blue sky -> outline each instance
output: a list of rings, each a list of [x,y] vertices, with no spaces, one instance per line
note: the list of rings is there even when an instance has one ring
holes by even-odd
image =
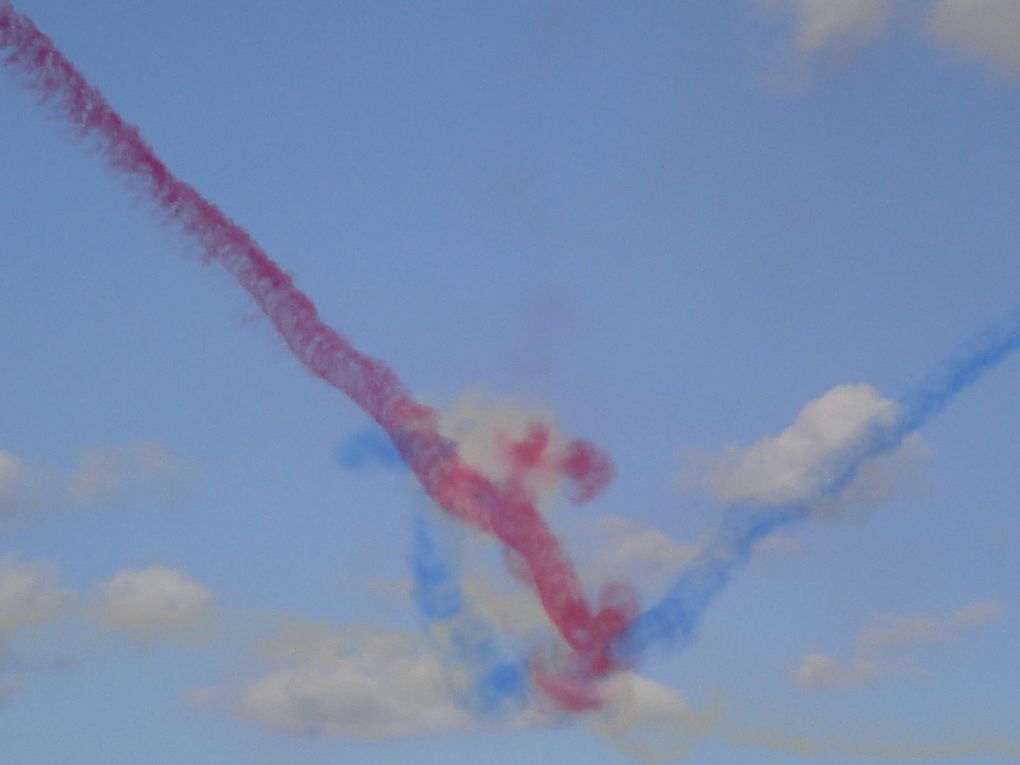
[[[17,3],[148,140],[172,169],[244,226],[317,302],[323,317],[444,413],[446,425],[483,469],[498,471],[492,437],[540,418],[565,439],[588,437],[615,458],[616,482],[596,503],[574,509],[549,484],[535,487],[591,589],[612,575],[637,581],[650,605],[685,567],[730,501],[794,496],[864,417],[881,412],[963,343],[1016,308],[1020,17],[1010,0],[669,3],[239,3],[22,2]],[[479,714],[458,695],[458,656],[415,608],[409,586],[416,519],[431,517],[424,498],[381,449],[360,410],[304,372],[231,279],[159,220],[138,194],[9,77],[2,77],[1,344],[5,406],[0,412],[0,740],[13,762],[282,763],[584,760],[612,764],[650,753],[708,763],[898,760],[925,750],[935,761],[1004,762],[1017,751],[1018,467],[1018,359],[1007,358],[841,497],[761,547],[707,612],[685,651],[650,651],[636,672],[608,688],[604,714],[565,718],[536,703],[507,716]],[[494,543],[435,520],[472,609],[512,658],[551,638],[529,595],[506,577]]]

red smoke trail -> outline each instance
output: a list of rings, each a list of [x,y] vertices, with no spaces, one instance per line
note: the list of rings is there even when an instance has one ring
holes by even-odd
[[[131,124],[126,123],[31,21],[5,2],[0,3],[0,50],[8,51],[3,64],[24,76],[25,87],[41,96],[81,137],[96,136],[112,169],[140,184],[144,192],[169,219],[201,246],[205,259],[219,261],[250,294],[306,369],[347,395],[384,428],[430,497],[450,514],[496,536],[523,559],[535,589],[550,620],[575,653],[575,662],[589,674],[602,675],[612,668],[607,646],[610,637],[633,615],[610,603],[594,613],[568,557],[537,511],[533,500],[516,486],[497,486],[461,461],[454,445],[437,432],[435,411],[417,402],[388,366],[360,352],[319,318],[316,307],[244,230],[189,185],[173,175]],[[576,483],[576,499],[588,500],[607,485],[611,477],[610,461],[585,442],[574,442],[563,461],[562,470]],[[576,705],[562,698],[564,706]]]

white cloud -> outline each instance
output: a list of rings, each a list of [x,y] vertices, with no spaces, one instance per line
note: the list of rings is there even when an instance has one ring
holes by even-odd
[[[477,672],[486,668],[472,663],[470,645],[465,650],[463,629],[456,636],[443,629],[428,632],[389,630],[366,626],[351,626],[338,630],[326,623],[286,621],[279,636],[262,643],[261,659],[273,668],[249,683],[197,689],[190,697],[193,702],[218,709],[244,722],[277,732],[298,734],[319,733],[338,737],[371,740],[392,739],[451,730],[469,730],[491,727],[515,729],[548,725],[562,718],[536,697],[527,705],[512,704],[477,707]]]
[[[497,586],[496,578],[478,574],[464,576],[461,583],[465,599],[468,604],[467,615],[480,619],[491,625],[498,634],[519,642],[537,639],[538,634],[545,634],[550,626],[548,618],[540,602],[534,593],[522,587],[507,588]]]
[[[467,721],[463,713],[455,707],[445,690],[441,668],[435,657],[423,655],[415,659],[394,658],[382,665],[369,665],[354,659],[336,659],[328,664],[276,672],[260,679],[246,689],[238,710],[241,717],[274,730],[290,732],[322,732],[337,736],[371,739],[392,738],[467,726]]]
[[[272,654],[297,665],[270,673],[245,686],[233,704],[233,711],[240,719],[273,730],[294,733],[324,733],[340,737],[384,739],[473,726],[471,718],[457,707],[438,658],[422,648],[420,637],[398,633],[350,629],[337,633],[322,629],[309,632],[291,632],[272,644]]]
[[[464,395],[440,418],[439,432],[457,443],[460,456],[466,464],[480,472],[497,485],[511,480],[518,481],[528,494],[540,501],[547,499],[559,488],[565,476],[569,482],[569,498],[576,503],[586,502],[598,495],[612,481],[612,464],[608,457],[586,441],[567,441],[549,412],[534,410],[510,401],[485,401],[477,395]]]
[[[189,579],[180,571],[155,565],[140,571],[125,571],[117,574],[99,586],[97,594],[97,608],[101,622],[111,630],[122,631],[139,638],[151,638],[162,634],[177,633],[200,626],[208,618],[213,595],[203,586]]]
[[[283,633],[264,645],[263,659],[284,665],[246,684],[197,689],[190,697],[193,702],[227,711],[240,720],[276,732],[298,734],[319,733],[338,737],[371,740],[391,739],[454,730],[473,730],[494,726],[506,729],[545,727],[563,722],[565,718],[538,694],[522,708],[504,709],[492,715],[473,713],[462,704],[460,695],[471,669],[434,652],[437,633],[429,641],[419,632],[386,631],[368,627],[349,627],[338,631],[323,623],[289,623]],[[679,693],[632,672],[621,672],[599,683],[598,694],[603,706],[585,715],[585,721],[621,749],[644,757],[671,757],[689,750],[703,739],[714,722],[714,714],[693,709]]]
[[[844,690],[864,686],[884,677],[903,672],[908,665],[909,651],[925,645],[947,642],[970,630],[980,627],[999,617],[1005,610],[1004,604],[995,601],[976,601],[947,616],[938,616],[921,613],[878,617],[873,624],[856,637],[854,654],[846,662],[822,651],[811,651],[805,655],[791,673],[791,680],[803,690],[810,691]]]
[[[536,425],[543,429],[548,441],[535,464],[528,470],[525,480],[525,487],[535,495],[544,496],[556,490],[560,481],[559,455],[564,448],[565,440],[550,413],[531,409],[510,401],[486,401],[476,395],[463,395],[441,418],[439,425],[440,432],[457,443],[461,460],[499,485],[508,479],[513,469],[512,449],[514,442],[522,442]]]
[[[71,594],[57,585],[58,572],[52,567],[35,564],[24,564],[12,557],[0,558],[0,641],[7,634],[39,624],[53,617],[67,605]]]
[[[716,721],[714,713],[695,710],[679,692],[632,672],[621,672],[604,681],[599,688],[603,707],[588,716],[593,728],[618,748],[631,755],[651,762],[674,762],[694,750],[710,732]]]
[[[792,424],[777,436],[764,438],[748,448],[730,447],[718,458],[705,460],[703,479],[720,499],[728,503],[745,503],[771,506],[797,502],[813,502],[818,510],[827,510],[842,504],[867,504],[888,498],[924,450],[919,436],[911,436],[892,454],[862,465],[853,481],[835,497],[824,496],[842,467],[842,456],[866,437],[872,424],[886,425],[894,421],[898,411],[895,402],[884,398],[866,384],[840,385],[805,405]]]
[[[1014,0],[938,0],[932,7],[927,19],[926,30],[937,43],[965,57],[982,60],[999,72],[1009,75],[1020,75],[1020,4]]]
[[[656,529],[642,526],[622,516],[608,515],[591,520],[580,529],[583,542],[579,547],[583,556],[580,561],[588,579],[594,582],[609,580],[620,580],[634,583],[642,592],[664,589],[688,565],[693,561],[702,548],[701,544],[681,542]]]

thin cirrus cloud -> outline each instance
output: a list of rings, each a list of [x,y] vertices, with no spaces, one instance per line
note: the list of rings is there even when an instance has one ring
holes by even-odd
[[[66,506],[87,507],[141,497],[172,497],[183,487],[187,471],[184,462],[167,446],[156,441],[138,441],[120,445],[91,447],[82,451],[73,467],[66,469],[36,463],[4,450],[0,450],[0,514],[9,514],[40,508]]]
[[[982,600],[974,602],[948,615],[943,616],[921,613],[879,617],[874,624],[856,637],[853,654],[847,659],[841,659],[832,654],[817,650],[806,653],[789,675],[799,689],[812,692],[846,690],[864,687],[880,680],[903,673],[905,667],[910,667],[910,651],[922,646],[947,642],[993,621],[1001,616],[1005,610],[1005,605],[997,601]]]

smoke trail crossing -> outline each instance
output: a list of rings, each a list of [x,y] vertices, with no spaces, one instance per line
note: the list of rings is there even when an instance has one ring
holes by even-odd
[[[463,708],[493,718],[519,711],[529,702],[528,666],[524,657],[512,661],[499,644],[495,628],[472,609],[463,591],[456,547],[460,542],[459,528],[427,506],[415,513],[412,530],[412,552],[410,563],[413,584],[412,599],[424,623],[432,647],[442,662],[447,685]],[[375,425],[357,432],[342,442],[337,451],[342,466],[350,471],[375,467],[400,470],[406,466],[383,433]]]
[[[897,416],[887,422],[875,416],[859,437],[831,458],[833,478],[812,495],[794,503],[772,506],[743,506],[729,508],[705,549],[682,575],[658,604],[644,612],[613,639],[614,653],[619,660],[632,660],[654,645],[680,647],[689,639],[703,611],[728,583],[735,569],[749,560],[754,543],[780,528],[805,520],[822,500],[839,497],[867,463],[896,449],[906,437],[929,422],[949,405],[953,399],[1020,346],[1020,309],[965,344],[939,368],[900,398]]]

